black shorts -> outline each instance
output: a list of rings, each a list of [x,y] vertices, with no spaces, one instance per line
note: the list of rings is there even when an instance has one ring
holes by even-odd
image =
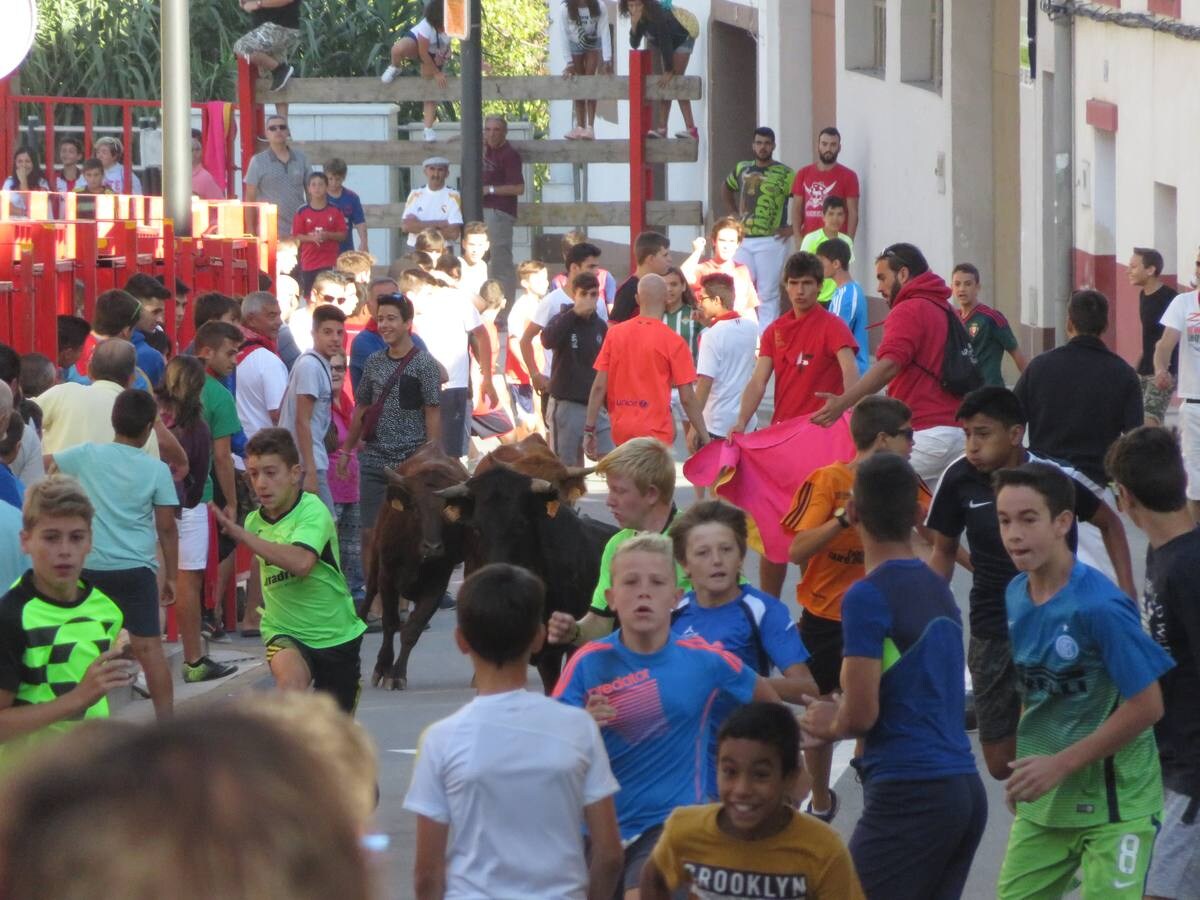
[[[160,637],[162,632],[159,616],[159,595],[156,572],[147,566],[128,569],[104,571],[85,569],[81,572],[83,578],[115,602],[122,612],[125,627],[132,636],[149,638]]]
[[[361,635],[345,643],[326,648],[313,648],[295,638],[285,635],[276,635],[267,642],[266,649],[268,664],[279,651],[286,649],[295,649],[303,658],[311,675],[313,689],[331,694],[341,709],[352,715],[356,707],[361,689]]]
[[[802,641],[811,656],[807,663],[822,696],[829,694],[840,688],[840,676],[843,652],[842,622],[819,617],[804,609],[799,622],[799,631]]]
[[[1017,680],[1010,642],[1007,637],[982,638],[972,635],[969,640],[967,659],[968,669],[971,675],[980,742],[987,744],[996,743],[1015,735],[1021,711],[1021,703],[1016,684]]]

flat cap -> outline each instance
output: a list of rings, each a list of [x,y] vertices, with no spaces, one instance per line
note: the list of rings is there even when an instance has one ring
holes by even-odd
[[[444,167],[449,168],[450,164],[449,160],[442,156],[432,156],[424,160],[423,167]]]

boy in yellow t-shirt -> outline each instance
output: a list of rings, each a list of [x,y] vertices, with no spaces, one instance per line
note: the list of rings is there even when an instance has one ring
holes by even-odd
[[[720,730],[718,752],[718,786],[721,803],[677,808],[670,816],[649,861],[643,867],[640,900],[668,900],[680,886],[688,886],[690,898],[768,896],[786,900],[861,900],[864,896],[848,851],[835,831],[815,818],[797,811],[790,802],[803,775],[798,763],[800,730],[787,706],[757,702],[743,706],[730,715]]]

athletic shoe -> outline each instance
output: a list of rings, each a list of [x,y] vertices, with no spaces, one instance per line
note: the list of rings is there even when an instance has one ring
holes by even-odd
[[[432,142],[437,140],[437,134],[435,128],[424,128],[423,133],[423,139],[427,142]]]
[[[456,600],[449,592],[445,592],[439,603],[439,610],[452,610],[456,608]]]
[[[665,129],[651,129],[646,132],[646,138],[655,139],[664,139],[667,137]]]
[[[686,139],[699,140],[698,128],[692,127],[694,128],[685,129],[675,133],[675,137],[679,139]]]
[[[580,139],[583,129],[577,126],[567,133],[564,137],[567,140],[576,140]]]
[[[270,92],[276,92],[282,89],[287,83],[294,73],[294,67],[286,63],[281,63],[272,71],[272,82]]]
[[[238,666],[222,664],[212,660],[208,656],[203,656],[194,664],[184,662],[183,667],[183,679],[185,683],[196,683],[213,680],[225,677],[234,673],[238,670]]]
[[[393,65],[389,65],[384,71],[381,76],[382,83],[389,84],[399,75],[400,69]]]
[[[813,811],[811,799],[804,809],[806,813],[828,824],[832,822],[838,812],[840,804],[836,792],[831,788],[829,791],[831,802],[830,808],[826,811],[818,813]]]
[[[206,610],[202,617],[202,633],[205,638],[212,641],[224,641],[230,638],[220,623],[216,618],[214,613],[207,611]]]

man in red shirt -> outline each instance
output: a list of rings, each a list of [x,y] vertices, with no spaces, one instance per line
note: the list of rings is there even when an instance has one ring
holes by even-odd
[[[824,276],[824,268],[820,259],[811,253],[800,252],[790,255],[783,269],[784,288],[792,309],[769,324],[760,339],[759,356],[753,374],[742,395],[738,417],[730,433],[743,432],[759,407],[772,374],[775,378],[775,397],[772,424],[812,413],[821,408],[822,398],[840,390],[849,391],[859,379],[856,358],[857,344],[849,329],[839,316],[829,312],[817,302]],[[764,556],[760,560],[760,585],[763,591],[778,597],[786,576],[787,564],[773,562]]]
[[[635,437],[653,437],[670,446],[674,440],[674,425],[671,413],[671,389],[678,388],[681,402],[693,429],[689,437],[689,450],[693,452],[709,441],[701,408],[696,399],[693,386],[697,378],[690,349],[684,340],[661,321],[667,302],[667,284],[661,276],[649,273],[639,280],[637,297],[639,316],[610,326],[594,366],[597,373],[590,392],[584,431],[584,452],[591,459],[598,459],[595,429],[601,407],[606,406],[609,412],[613,442],[616,447]]]
[[[931,271],[921,251],[912,244],[898,243],[887,247],[875,262],[878,287],[891,309],[884,323],[883,337],[877,351],[876,361],[852,388],[847,388],[840,396],[831,394],[813,420],[817,424],[830,425],[863,397],[888,387],[888,394],[905,403],[912,412],[912,425],[915,431],[911,464],[928,486],[935,487],[945,469],[963,452],[964,435],[954,416],[961,399],[941,388],[940,377],[949,321],[947,313],[951,291],[942,278]]]
[[[829,125],[819,133],[817,147],[817,161],[797,171],[792,188],[793,197],[791,215],[794,236],[798,246],[805,235],[823,227],[823,203],[828,196],[839,196],[847,201],[847,217],[844,232],[852,238],[856,235],[859,218],[859,202],[860,192],[858,176],[853,170],[837,162],[841,147],[841,136],[837,128]]]
[[[323,172],[312,172],[307,177],[306,185],[309,201],[296,212],[292,225],[292,236],[297,238],[300,245],[300,284],[302,296],[308,296],[318,273],[336,267],[341,241],[345,239],[349,227],[344,215],[339,208],[327,201],[328,181]]]

